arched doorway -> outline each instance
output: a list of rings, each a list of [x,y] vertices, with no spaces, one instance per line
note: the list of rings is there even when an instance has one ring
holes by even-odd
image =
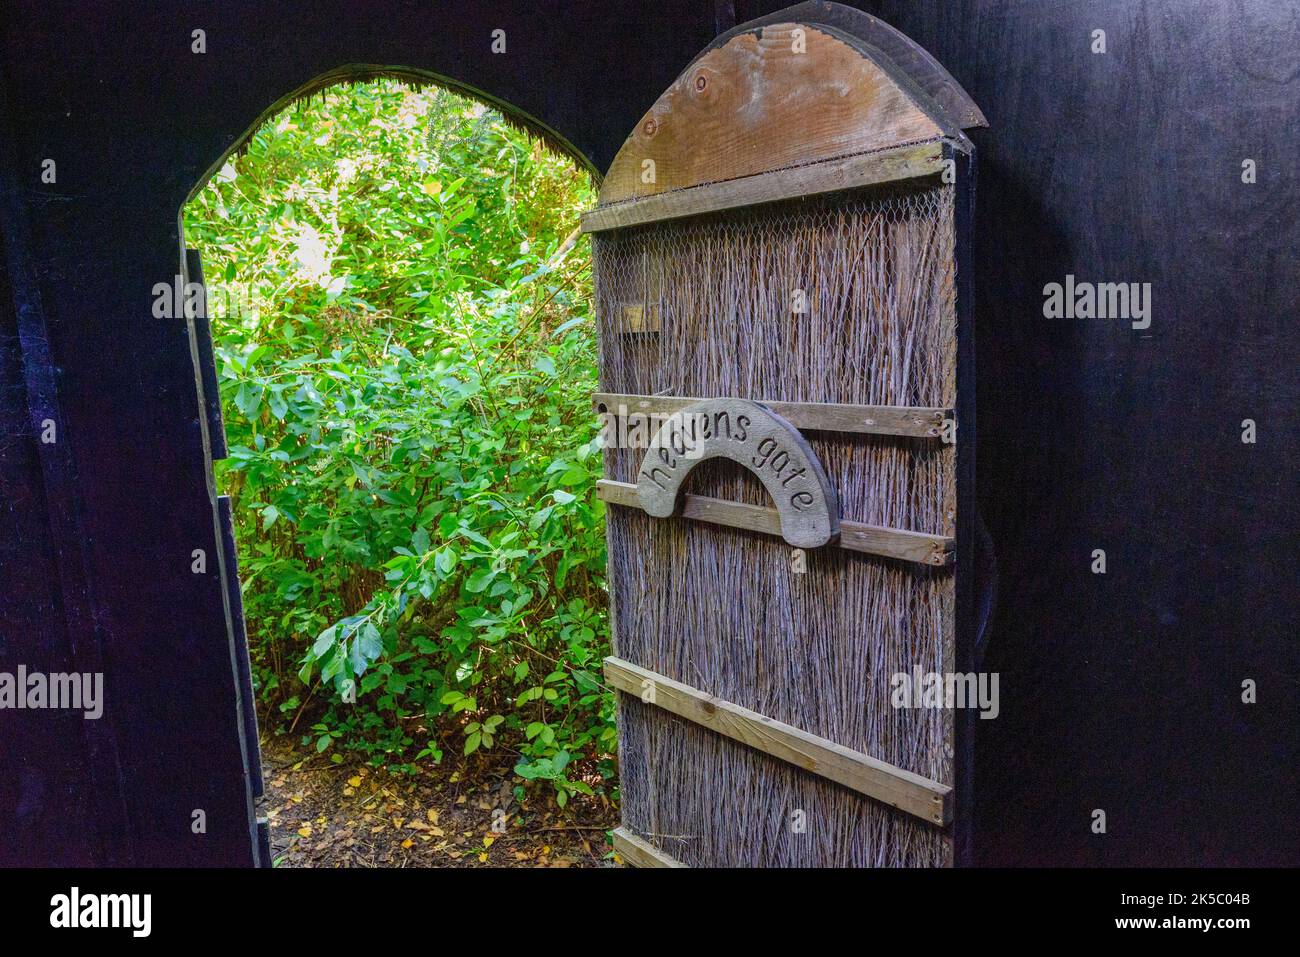
[[[190,317],[212,467],[212,482],[243,708],[244,748],[255,789],[259,748],[252,703],[257,697],[264,726],[291,736],[303,755],[274,746],[267,808],[271,862],[435,864],[482,857],[526,858],[530,803],[545,817],[593,798],[612,771],[612,701],[589,669],[604,653],[603,541],[589,396],[594,387],[594,335],[589,315],[590,273],[576,218],[593,200],[588,174],[545,132],[442,88],[365,78],[296,98],[233,151],[184,209],[189,281],[198,281],[201,253],[206,307]],[[361,849],[315,812],[306,773],[332,763],[346,783],[323,804],[370,792],[378,774],[396,773],[415,783],[451,778],[461,794],[492,792],[488,807],[437,804],[439,789],[427,788],[420,813],[355,814],[370,820]],[[461,846],[466,829],[480,832],[472,855]]]

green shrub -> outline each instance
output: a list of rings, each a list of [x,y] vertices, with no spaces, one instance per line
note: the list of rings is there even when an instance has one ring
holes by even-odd
[[[602,505],[592,495],[601,460],[589,398],[596,380],[589,263],[585,240],[563,256],[580,211],[593,201],[587,177],[481,106],[444,91],[417,91],[382,80],[329,91],[280,115],[255,135],[246,154],[223,168],[185,210],[187,242],[202,251],[208,276],[230,458],[218,465],[218,481],[234,500],[250,646],[263,702],[287,729],[310,728],[318,750],[361,749],[376,763],[412,770],[440,758],[447,741],[466,753],[498,747],[518,751],[521,777],[552,781],[559,801],[590,787],[571,768],[610,772],[613,703],[597,679],[607,643]]]

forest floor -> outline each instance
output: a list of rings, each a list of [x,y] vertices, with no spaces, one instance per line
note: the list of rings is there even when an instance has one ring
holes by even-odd
[[[576,796],[563,811],[539,787],[520,804],[514,798],[513,756],[508,753],[475,755],[471,760],[448,755],[440,766],[423,776],[395,775],[358,763],[335,764],[287,736],[266,735],[261,742],[265,789],[263,812],[269,820],[272,861],[279,867],[612,867],[607,831],[617,825],[617,809],[604,798]]]

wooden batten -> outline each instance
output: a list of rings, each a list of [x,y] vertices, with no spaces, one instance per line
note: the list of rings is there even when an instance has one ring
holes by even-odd
[[[658,303],[629,303],[621,308],[615,330],[620,334],[632,335],[656,333],[660,331],[661,323]]]
[[[654,846],[625,827],[618,827],[611,834],[614,850],[626,865],[639,868],[687,868],[685,864]]]
[[[953,538],[841,520],[839,524],[838,548],[932,566],[945,566],[952,564],[954,552]],[[680,511],[682,518],[772,535],[780,537],[782,533],[779,512],[774,508],[684,493]],[[597,497],[610,504],[641,509],[636,484],[600,479],[597,483]]]
[[[751,747],[937,825],[944,826],[952,820],[952,788],[721,699],[612,655],[604,660],[604,677],[611,687]]]
[[[945,139],[757,174],[737,179],[699,185],[622,201],[588,211],[581,216],[581,230],[589,233],[773,202],[800,196],[809,196],[876,185],[899,180],[939,174],[943,170]]]
[[[805,430],[931,438],[940,438],[945,421],[951,417],[951,410],[931,407],[882,406],[824,403],[786,402],[756,399],[798,429]],[[697,398],[600,393],[593,394],[593,405],[598,413],[619,416],[633,413],[649,416],[669,416],[701,401]]]

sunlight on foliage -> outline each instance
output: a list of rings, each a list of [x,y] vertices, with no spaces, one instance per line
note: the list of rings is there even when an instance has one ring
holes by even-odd
[[[520,777],[551,781],[560,804],[612,775],[613,703],[596,678],[607,647],[603,507],[592,494],[601,462],[589,397],[596,384],[589,247],[574,234],[579,212],[594,203],[588,177],[480,105],[445,91],[381,81],[335,88],[287,110],[254,135],[247,154],[226,164],[185,210],[186,242],[202,251],[207,273],[230,458],[218,464],[218,484],[234,498],[249,641],[263,702],[285,729],[309,733],[318,750],[358,749],[378,763],[414,771],[454,747],[466,754],[497,747],[517,752]]]

